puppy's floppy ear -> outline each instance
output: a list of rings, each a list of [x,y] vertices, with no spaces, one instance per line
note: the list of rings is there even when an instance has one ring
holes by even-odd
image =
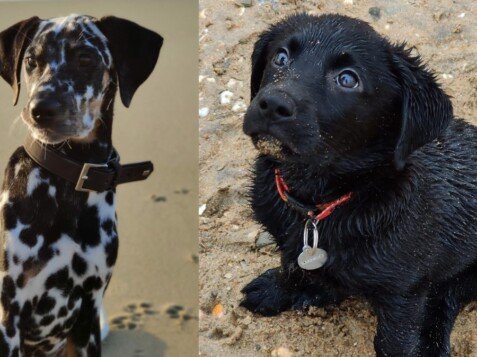
[[[394,154],[394,164],[399,171],[404,168],[406,158],[415,150],[438,137],[446,128],[453,116],[452,102],[436,82],[435,77],[422,63],[419,56],[411,56],[411,49],[406,49],[404,44],[390,47],[392,62],[397,80],[400,84],[402,93],[402,124]]]
[[[268,48],[270,43],[274,37],[273,27],[272,29],[266,32],[261,34],[254,46],[254,49],[252,55],[252,65],[251,84],[251,88],[250,101],[252,101],[255,96],[258,92],[262,81],[263,73],[267,64],[268,58]]]
[[[38,27],[38,25],[41,20],[37,17],[32,17],[16,24],[1,32],[0,33],[0,76],[8,83],[12,86],[14,93],[14,97],[13,104],[16,105],[18,101],[20,90],[20,80],[23,57],[26,49],[31,42],[33,36]]]
[[[163,42],[163,38],[156,33],[130,21],[112,16],[108,16],[97,20],[95,23],[108,40],[111,53],[117,74],[121,99],[125,106],[129,107],[134,94],[138,88],[149,76],[152,72],[157,62]]]

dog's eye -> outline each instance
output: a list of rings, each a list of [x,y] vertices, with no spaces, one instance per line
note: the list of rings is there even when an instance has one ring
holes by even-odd
[[[346,70],[342,72],[336,77],[337,84],[345,88],[349,88],[350,89],[358,87],[359,83],[359,81],[358,77],[355,72],[348,70]]]
[[[280,49],[276,54],[273,60],[274,64],[280,67],[285,66],[289,61],[289,57],[288,52],[284,49]]]
[[[91,64],[92,62],[92,56],[89,54],[83,53],[85,54],[80,54],[78,58],[79,64],[81,66],[87,66]]]
[[[26,64],[28,68],[32,69],[36,67],[37,67],[37,60],[36,62],[35,58],[31,57],[27,57],[26,60]]]

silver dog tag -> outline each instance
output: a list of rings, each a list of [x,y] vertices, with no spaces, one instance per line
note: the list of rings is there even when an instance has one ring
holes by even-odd
[[[307,270],[313,270],[317,269],[321,267],[327,262],[328,256],[326,251],[318,247],[318,242],[319,238],[317,224],[313,219],[308,219],[305,224],[303,238],[303,250],[298,257],[298,264],[302,269]],[[313,245],[311,248],[308,244],[308,238],[310,227],[310,223],[313,227]]]
[[[326,262],[328,258],[327,252],[323,249],[319,248],[314,249],[308,246],[303,249],[303,251],[298,257],[298,264],[302,269],[307,270],[314,270],[319,268],[323,266]]]

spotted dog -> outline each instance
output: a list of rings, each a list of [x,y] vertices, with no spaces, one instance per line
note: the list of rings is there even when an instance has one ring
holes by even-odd
[[[12,155],[7,166],[0,201],[3,246],[1,281],[0,356],[54,356],[61,355],[100,356],[99,309],[117,257],[118,243],[114,188],[101,192],[80,192],[75,190],[75,185],[40,167],[21,146]],[[78,162],[99,163],[108,162],[113,152],[111,137],[114,98],[118,87],[123,104],[128,107],[137,88],[148,78],[156,64],[162,44],[162,37],[132,22],[114,17],[95,18],[87,16],[72,15],[64,18],[44,20],[34,17],[20,22],[0,33],[0,75],[13,87],[15,105],[18,101],[22,66],[29,100],[20,114],[34,139]]]

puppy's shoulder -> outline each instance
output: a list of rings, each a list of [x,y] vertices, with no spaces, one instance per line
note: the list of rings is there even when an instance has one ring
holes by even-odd
[[[461,118],[456,118],[451,121],[448,128],[446,132],[446,137],[448,140],[452,140],[456,141],[461,140],[469,140],[474,141],[477,137],[477,126]]]
[[[21,172],[30,171],[34,164],[33,160],[29,157],[22,145],[16,149],[10,157],[7,165],[5,171],[5,181],[13,180]]]
[[[469,165],[477,170],[477,126],[474,125],[461,118],[454,118],[449,124],[448,128],[441,137],[434,140],[432,147],[440,152],[445,154],[448,158],[452,158],[455,162],[459,162],[463,160],[470,161],[465,164]]]
[[[417,175],[429,179],[434,179],[443,182],[454,182],[456,179],[463,184],[460,190],[464,187],[477,193],[477,187],[468,184],[475,181],[474,180],[477,175],[477,127],[470,123],[460,118],[454,118],[449,124],[446,130],[437,138],[431,142],[423,146],[422,150],[417,150],[411,161],[415,166],[422,169]]]

